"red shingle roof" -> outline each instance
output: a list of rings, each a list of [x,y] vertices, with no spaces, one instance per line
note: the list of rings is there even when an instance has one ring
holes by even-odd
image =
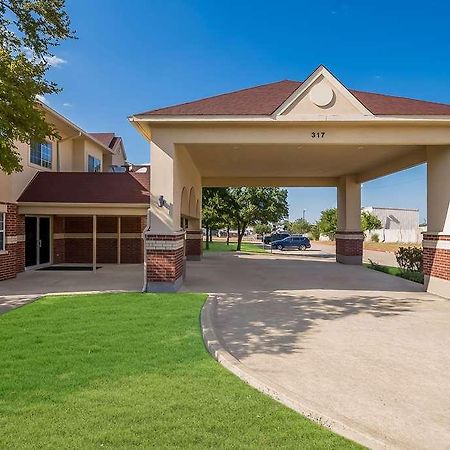
[[[150,179],[149,173],[94,173],[72,172],[38,172],[18,199],[19,202],[43,202],[66,203],[103,203],[148,204],[150,200],[150,195],[149,191]]]
[[[211,97],[200,100],[144,112],[143,115],[265,115],[272,115],[303,82],[285,80]],[[351,90],[349,91],[371,112],[376,115],[450,115],[450,105],[387,95]]]

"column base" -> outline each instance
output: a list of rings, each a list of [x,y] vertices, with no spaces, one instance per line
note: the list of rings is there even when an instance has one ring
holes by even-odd
[[[202,254],[202,230],[186,230],[186,256],[187,260],[192,261],[200,261]]]
[[[146,287],[146,292],[177,292],[181,287],[183,283],[184,277],[182,276],[176,280],[172,282],[173,281],[161,282],[147,282]]]
[[[146,232],[144,236],[145,242],[146,274],[146,283],[145,287],[147,292],[176,292],[181,286],[183,282],[185,269],[185,260],[184,251],[185,243],[185,232],[178,232],[170,234],[151,234],[151,232]]]
[[[336,261],[339,263],[351,265],[362,265],[363,255],[363,249],[364,233],[351,231],[348,232],[342,231],[337,232],[335,237],[336,241]]]
[[[450,235],[437,233],[425,233],[423,236],[423,261],[424,283],[426,290],[431,293],[450,299]]]

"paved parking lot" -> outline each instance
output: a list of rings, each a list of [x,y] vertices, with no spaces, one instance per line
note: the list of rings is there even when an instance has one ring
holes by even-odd
[[[327,423],[326,417],[389,448],[448,448],[450,439],[450,301],[423,292],[421,285],[361,267],[335,264],[333,254],[315,250],[299,254],[265,254],[208,253],[201,262],[188,262],[185,290],[213,293],[217,303],[213,321],[215,331],[226,350],[237,359],[248,373],[263,380],[294,402],[314,412]]]

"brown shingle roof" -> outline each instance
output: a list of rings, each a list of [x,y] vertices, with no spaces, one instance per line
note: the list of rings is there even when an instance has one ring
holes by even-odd
[[[149,189],[150,181],[149,173],[93,173],[71,172],[38,172],[18,199],[19,202],[44,202],[67,203],[114,203],[137,204],[149,203],[150,199]]]
[[[285,80],[211,97],[200,100],[144,112],[143,115],[265,115],[272,115],[303,82]],[[351,90],[349,91],[370,111],[376,115],[450,115],[450,105],[387,95]]]

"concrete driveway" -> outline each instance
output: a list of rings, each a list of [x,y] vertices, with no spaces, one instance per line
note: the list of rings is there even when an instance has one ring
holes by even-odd
[[[301,406],[300,410],[313,412],[312,416],[340,431],[347,430],[347,434],[373,447],[450,449],[450,301],[422,292],[420,285],[361,267],[339,265],[334,262],[334,255],[317,250],[300,255],[251,255],[231,253],[208,253],[201,262],[189,262],[185,290],[215,293],[216,305],[211,321],[219,342],[240,364],[240,370],[259,380],[293,404]]]
[[[121,265],[109,264],[100,264],[100,268],[95,273],[91,271],[45,271],[33,270],[20,273],[16,278],[0,282],[0,314],[28,303],[45,294],[98,292],[113,291],[141,291],[143,283],[143,266],[139,264],[125,264]]]

